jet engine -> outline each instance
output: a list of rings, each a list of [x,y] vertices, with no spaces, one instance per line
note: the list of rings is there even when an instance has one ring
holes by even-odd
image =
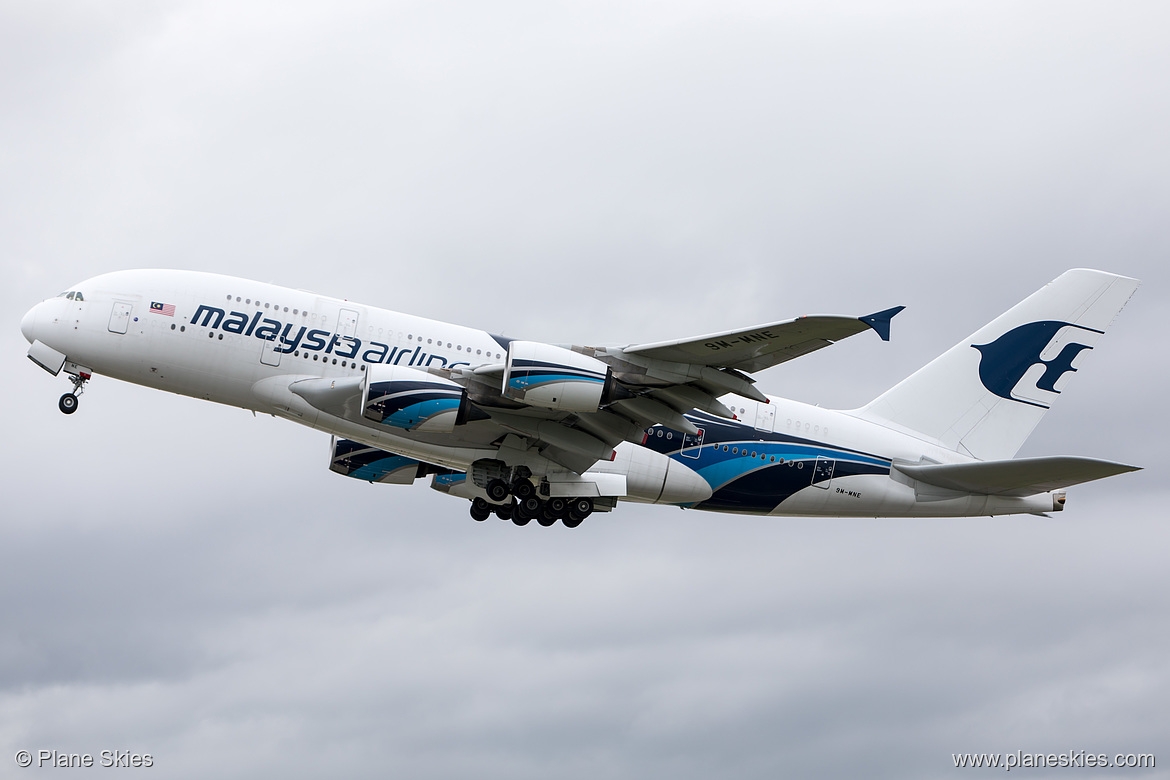
[[[513,341],[509,345],[502,390],[504,397],[529,405],[561,411],[593,412],[615,399],[615,394],[629,397],[612,377],[612,372],[606,364],[594,358],[552,345],[537,342]]]
[[[330,469],[339,474],[366,481],[393,484],[410,484],[426,469],[425,465],[416,460],[388,452],[353,441],[334,437]]]
[[[462,387],[454,382],[410,367],[391,365],[370,366],[363,386],[362,413],[365,418],[374,422],[415,432],[430,433],[451,433],[455,427],[468,419],[470,404]]]

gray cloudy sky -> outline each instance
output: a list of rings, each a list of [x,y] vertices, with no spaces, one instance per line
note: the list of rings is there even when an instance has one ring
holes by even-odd
[[[1165,474],[1170,153],[1170,13],[1163,2],[895,3],[60,3],[0,2],[0,346],[6,365],[0,566],[0,776],[24,776],[10,761],[17,749],[150,752],[159,777],[771,778],[788,776],[932,778],[954,774],[952,752],[1155,752],[1160,769],[1116,777],[1166,776],[1170,755],[1170,582]],[[32,304],[98,272],[168,266],[235,274],[541,340],[601,343],[656,340],[815,312],[861,314],[904,303],[889,345],[864,336],[762,374],[766,391],[838,407],[858,406],[1066,269],[1080,265],[1137,276],[1145,283],[1021,454],[1083,454],[1134,462],[1147,470],[1072,490],[1063,516],[957,520],[819,520],[747,518],[628,505],[573,530],[471,522],[464,505],[426,489],[359,484],[327,472],[327,437],[282,421],[95,378],[71,419],[54,409],[67,384],[27,362],[18,319]],[[1028,777],[1107,776],[1084,769],[1025,772]]]

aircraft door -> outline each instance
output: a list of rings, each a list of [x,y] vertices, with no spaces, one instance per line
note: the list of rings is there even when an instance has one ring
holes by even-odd
[[[835,469],[835,460],[824,456],[818,456],[814,467],[812,481],[813,486],[822,489],[828,489]]]
[[[684,457],[695,459],[699,458],[703,442],[705,430],[699,427],[697,436],[683,432],[683,445],[680,454]]]
[[[280,342],[275,334],[269,339],[261,342],[261,351],[260,362],[265,365],[276,367],[280,365],[280,359],[281,355],[280,346]]]
[[[132,304],[120,302],[114,302],[112,311],[108,326],[108,330],[113,333],[124,334],[127,332],[130,316],[132,309]]]
[[[775,407],[770,404],[757,404],[755,424],[755,429],[771,433],[774,429],[775,415]]]
[[[352,310],[342,309],[339,314],[338,331],[338,335],[344,338],[351,338],[356,336],[358,320],[358,313]]]

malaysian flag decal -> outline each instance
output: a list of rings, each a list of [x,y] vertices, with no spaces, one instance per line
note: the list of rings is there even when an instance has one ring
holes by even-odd
[[[150,306],[150,312],[160,314],[167,316],[174,316],[175,312],[175,306],[171,304],[167,304],[158,302],[152,302]]]

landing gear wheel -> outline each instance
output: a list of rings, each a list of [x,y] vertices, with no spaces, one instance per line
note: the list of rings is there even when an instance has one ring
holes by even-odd
[[[487,519],[491,515],[492,511],[489,504],[483,498],[477,497],[471,502],[470,513],[472,518],[477,521],[481,522]]]
[[[517,513],[522,515],[529,519],[533,519],[539,517],[543,508],[543,502],[534,495],[530,496],[518,502],[517,507]]]
[[[485,489],[488,497],[491,501],[497,503],[502,501],[508,497],[509,493],[508,485],[502,480],[497,478],[489,481]]]
[[[512,486],[512,492],[518,500],[524,500],[534,495],[535,491],[533,484],[525,478],[515,480]]]
[[[567,515],[564,520],[564,524],[568,527],[572,528],[577,526],[593,512],[593,503],[591,499],[587,498],[575,498],[571,503]]]
[[[558,518],[564,517],[569,507],[569,503],[565,498],[557,497],[548,500],[546,505],[551,514]]]
[[[531,518],[523,515],[519,512],[515,512],[512,516],[512,521],[515,525],[520,526],[526,525],[530,522]]]
[[[496,515],[500,520],[506,521],[511,520],[514,515],[514,505],[510,503],[508,504],[499,505],[494,508]]]
[[[546,505],[541,511],[537,518],[537,523],[543,527],[550,527],[557,521],[558,517],[551,512],[550,508]]]
[[[80,371],[76,374],[72,374],[68,377],[74,388],[72,393],[68,393],[62,396],[59,401],[59,410],[66,414],[71,414],[75,412],[79,403],[78,398],[84,391],[86,382],[91,378],[91,374],[85,371]]]

